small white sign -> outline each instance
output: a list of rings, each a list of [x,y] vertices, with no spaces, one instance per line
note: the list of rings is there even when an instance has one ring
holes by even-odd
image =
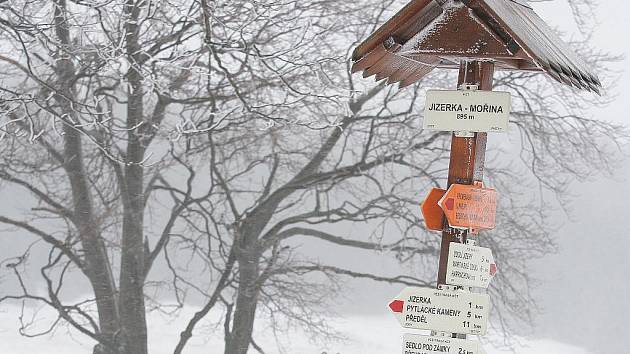
[[[488,288],[491,280],[496,273],[496,267],[491,249],[453,242],[449,246],[449,250],[446,283],[450,285],[455,285],[471,287]]]
[[[424,114],[423,128],[429,130],[452,131],[487,132],[503,132],[507,130],[511,103],[510,93],[504,92],[469,90],[448,91],[434,90],[428,90],[426,97],[426,104]]]
[[[489,313],[490,301],[488,295],[461,291],[439,290],[427,288],[407,287],[388,305],[403,327],[407,328],[431,330],[455,333],[483,335],[486,333]]]
[[[452,338],[444,337],[438,337],[419,335],[405,334],[403,338],[403,354],[428,354],[432,353],[459,354],[481,354],[482,352],[481,346],[478,342]]]

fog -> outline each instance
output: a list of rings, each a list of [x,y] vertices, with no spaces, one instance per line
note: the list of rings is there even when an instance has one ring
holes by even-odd
[[[506,338],[498,326],[493,327],[488,338],[483,338],[486,354],[505,354],[515,352],[519,354],[603,354],[628,352],[624,336],[630,313],[630,282],[628,278],[630,239],[630,149],[623,145],[624,160],[620,160],[610,176],[604,174],[585,181],[575,181],[571,186],[571,203],[563,210],[551,204],[549,210],[562,226],[553,235],[559,247],[558,253],[548,255],[532,264],[531,275],[538,281],[533,291],[539,307],[532,327],[523,326],[522,333],[511,332],[513,349],[501,346]],[[399,353],[403,330],[388,312],[387,304],[401,289],[401,285],[384,285],[368,281],[346,281],[341,298],[331,300],[330,310],[340,315],[333,321],[337,330],[347,338],[325,344],[309,342],[309,334],[299,330],[286,334],[278,346],[268,323],[262,320],[255,325],[258,344],[267,349],[266,353],[313,354],[362,354]],[[0,352],[11,354],[37,354],[52,353],[79,354],[91,352],[92,342],[73,330],[61,329],[39,338],[28,338],[18,335],[19,306],[0,306]],[[615,54],[630,56],[630,40],[627,41],[630,4],[621,0],[602,0],[595,12],[600,23],[591,42],[594,46]],[[306,240],[299,242],[299,248],[308,249],[319,259],[342,265],[350,265],[368,272],[395,273],[401,269],[396,260],[366,253],[363,260],[355,250],[352,259],[342,252],[329,252],[326,246]],[[171,320],[154,313],[149,314],[149,340],[151,354],[170,354],[185,321],[194,310],[191,304],[177,319]],[[630,80],[630,74],[625,68],[628,63],[626,58],[613,66],[619,73],[619,87],[604,91],[604,95],[616,95],[615,101],[607,107],[590,112],[593,118],[629,124],[628,104],[630,97],[624,83]],[[206,327],[200,330],[210,335],[194,339],[186,354],[222,353],[223,338],[211,335],[213,328]],[[575,24],[564,22],[568,9],[544,2],[536,5],[537,12],[556,27],[575,29]],[[26,195],[3,190],[0,214],[9,215],[22,205],[28,205]],[[8,242],[6,236],[0,235],[3,248],[0,253],[3,259],[29,243],[26,238]],[[369,231],[369,224],[336,231],[342,234],[358,234]],[[490,147],[498,142],[490,136]],[[492,237],[501,237],[499,231]]]
[[[333,343],[323,344],[310,341],[308,334],[302,331],[293,331],[281,336],[279,345],[269,328],[263,323],[257,324],[258,344],[265,348],[275,348],[268,353],[333,354],[399,353],[402,336],[400,326],[388,316],[350,315],[336,321],[335,326],[346,334],[344,339]],[[47,336],[27,340],[21,337],[13,330],[6,329],[0,331],[0,339],[3,345],[3,353],[47,353],[80,354],[89,352],[93,343],[77,333],[61,329]],[[515,338],[517,345],[511,349],[498,344],[502,338],[494,338],[495,344],[486,344],[484,348],[487,354],[508,354],[516,352],[520,354],[591,354],[597,351],[588,351],[577,346],[558,342],[552,339],[537,339]],[[192,309],[184,309],[182,318],[174,321],[155,313],[149,316],[151,352],[155,354],[170,354],[180,329],[184,325],[183,318],[192,315]],[[213,329],[209,327],[199,331],[205,335],[194,339],[185,353],[195,354],[222,352],[224,344],[221,337],[213,333]],[[10,308],[7,312],[0,312],[0,321],[12,323],[15,319]]]

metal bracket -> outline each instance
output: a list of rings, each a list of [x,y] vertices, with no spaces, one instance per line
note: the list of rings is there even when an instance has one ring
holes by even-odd
[[[478,85],[470,84],[461,84],[458,88],[459,91],[476,91],[480,88],[479,87]],[[467,138],[473,138],[475,135],[475,133],[470,131],[455,131],[454,133],[456,137]]]
[[[454,133],[456,137],[469,138],[473,138],[475,135],[475,133],[470,131],[455,131]]]
[[[453,334],[449,332],[433,331],[432,329],[431,334],[431,336],[438,337],[449,337],[449,339],[452,335]]]
[[[466,339],[466,335],[465,334],[461,334],[448,332],[434,331],[433,330],[429,333],[433,337],[444,337],[451,338]]]
[[[439,284],[438,286],[438,290],[455,291],[466,291],[466,288],[462,286],[451,285],[443,284]]]
[[[458,88],[458,90],[465,91],[477,91],[479,88],[479,86],[474,84],[461,84]]]

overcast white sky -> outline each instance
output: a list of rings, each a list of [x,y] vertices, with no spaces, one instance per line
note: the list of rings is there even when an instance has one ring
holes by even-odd
[[[630,316],[630,285],[627,274],[630,239],[627,226],[630,213],[630,161],[626,158],[613,180],[605,179],[597,182],[573,185],[573,192],[576,197],[571,218],[557,236],[561,247],[560,254],[547,257],[537,265],[538,275],[543,282],[537,293],[543,308],[543,314],[537,321],[537,336],[574,344],[586,348],[596,354],[629,352],[623,333],[628,333],[627,320]],[[604,50],[630,57],[630,43],[626,26],[630,23],[630,3],[620,0],[602,0],[597,12],[600,24],[592,41],[594,45]],[[630,95],[625,86],[630,74],[625,68],[628,63],[628,58],[616,66],[622,72],[616,92],[618,96],[614,103],[605,109],[592,112],[594,117],[629,124],[627,104],[630,100]],[[564,18],[553,13],[540,13],[552,22]],[[542,6],[543,10],[554,6]],[[627,157],[630,151],[625,151]]]
[[[536,293],[543,311],[537,321],[535,333],[522,341],[527,345],[516,349],[517,354],[603,354],[629,352],[624,334],[628,333],[627,324],[630,317],[630,287],[627,272],[630,262],[627,255],[630,244],[627,225],[630,214],[630,161],[625,161],[614,178],[573,185],[575,201],[571,218],[557,235],[560,251],[558,255],[551,255],[536,264],[536,276],[542,281]],[[385,307],[389,298],[382,295],[391,291],[392,298],[398,292],[394,288],[380,288],[379,291],[351,290],[349,298],[356,297],[365,309],[358,311],[357,306],[347,305],[346,316],[338,327],[348,333],[349,341],[344,344],[325,347],[307,342],[303,333],[294,333],[290,340],[295,344],[289,353],[312,354],[345,354],[398,353],[403,332],[394,318],[387,314]],[[0,352],[12,354],[35,354],[52,353],[83,354],[89,351],[86,341],[77,335],[76,341],[64,333],[51,337],[28,339],[19,336],[15,327],[6,324],[15,324],[16,316],[14,309],[5,307],[0,312]],[[630,47],[627,26],[630,22],[630,4],[622,0],[602,0],[597,12],[600,25],[593,39],[593,44],[601,49],[630,56]],[[151,316],[151,345],[153,354],[172,353],[172,344],[181,328],[181,323],[167,323],[156,315]],[[623,72],[617,92],[619,98],[607,108],[592,112],[596,118],[628,123],[627,104],[630,100],[630,95],[623,85],[629,79],[628,72]],[[569,18],[565,9],[551,4],[543,4],[536,7],[540,14],[552,24],[561,27],[569,24],[561,22]],[[210,342],[196,342],[189,353],[218,353],[223,351],[207,349],[221,347],[220,338]],[[487,354],[503,354],[508,352],[487,344]],[[273,347],[267,335],[260,341]],[[620,70],[627,64],[627,60],[616,66]]]

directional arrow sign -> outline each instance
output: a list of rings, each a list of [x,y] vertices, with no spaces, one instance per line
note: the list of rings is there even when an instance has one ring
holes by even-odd
[[[426,98],[426,103],[424,115],[423,128],[431,130],[450,131],[493,132],[503,132],[507,130],[510,110],[510,96],[509,92],[458,90],[460,91],[448,91],[428,90]]]
[[[428,354],[432,353],[461,354],[481,354],[482,352],[481,345],[477,342],[445,337],[437,337],[409,334],[405,334],[403,338],[403,354]]]
[[[407,328],[431,330],[465,334],[475,334],[482,335],[486,333],[489,313],[489,297],[487,294],[467,293],[469,292],[439,290],[427,288],[407,287],[388,305],[403,327]]]
[[[443,222],[444,214],[439,205],[438,204],[439,201],[443,196],[446,192],[445,189],[433,188],[425,199],[421,206],[421,210],[424,218],[425,224],[428,230],[441,231],[443,227]]]
[[[453,242],[449,246],[449,251],[446,284],[473,287],[487,288],[492,278],[496,273],[496,267],[491,249],[485,248]]]
[[[496,190],[481,187],[473,185],[467,185],[453,184],[439,201],[439,205],[443,210],[450,226],[455,228],[476,229],[493,229],[496,225],[496,215],[497,197]]]

